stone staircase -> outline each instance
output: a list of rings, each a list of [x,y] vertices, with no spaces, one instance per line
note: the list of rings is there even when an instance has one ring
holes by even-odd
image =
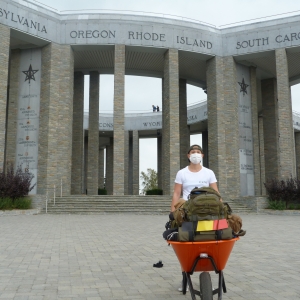
[[[97,196],[75,195],[69,196],[57,197],[54,204],[53,198],[48,202],[47,213],[52,214],[98,214],[121,213],[148,214],[162,214],[169,215],[171,199],[170,196]],[[231,201],[228,202],[234,213],[249,213],[253,212],[251,209],[239,203]],[[44,207],[41,213],[46,213],[46,209]]]

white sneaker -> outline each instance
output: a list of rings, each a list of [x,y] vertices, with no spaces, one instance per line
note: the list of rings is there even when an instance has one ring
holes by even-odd
[[[179,292],[182,292],[183,288],[182,289],[182,284],[178,289]],[[189,287],[187,284],[186,291],[189,291]]]

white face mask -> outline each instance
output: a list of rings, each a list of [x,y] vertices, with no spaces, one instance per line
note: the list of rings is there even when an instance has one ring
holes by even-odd
[[[199,162],[202,166],[202,154],[197,153],[193,153],[192,155],[191,153],[189,160],[194,164],[199,164]]]

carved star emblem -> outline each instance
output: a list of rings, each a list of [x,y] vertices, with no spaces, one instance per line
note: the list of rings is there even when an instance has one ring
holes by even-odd
[[[30,84],[30,80],[34,80],[35,82],[35,79],[34,74],[38,72],[38,70],[33,70],[31,65],[30,63],[29,69],[26,71],[22,71],[26,76],[25,81],[29,80],[29,84]]]
[[[247,83],[246,85],[243,77],[242,82],[238,82],[238,84],[239,84],[241,88],[240,87],[240,92],[243,92],[243,97],[246,93],[247,95],[247,87],[249,86]]]

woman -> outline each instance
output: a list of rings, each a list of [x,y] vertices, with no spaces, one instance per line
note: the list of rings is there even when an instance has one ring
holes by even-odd
[[[193,145],[189,148],[187,156],[189,161],[189,165],[177,172],[171,206],[171,211],[175,211],[175,205],[179,200],[182,193],[184,200],[188,200],[188,197],[192,189],[196,187],[201,188],[199,187],[209,186],[219,192],[217,185],[217,180],[213,171],[209,169],[202,166],[202,159],[204,155],[202,149],[199,145]],[[178,289],[178,291],[182,292],[182,284]]]
[[[202,148],[198,145],[193,145],[189,148],[187,156],[189,161],[189,165],[179,171],[176,176],[174,189],[171,206],[171,211],[175,211],[175,205],[179,200],[182,193],[184,200],[188,200],[188,197],[192,189],[196,187],[201,188],[199,187],[209,186],[219,192],[217,185],[217,180],[213,171],[209,169],[202,166],[202,160],[203,156]]]

